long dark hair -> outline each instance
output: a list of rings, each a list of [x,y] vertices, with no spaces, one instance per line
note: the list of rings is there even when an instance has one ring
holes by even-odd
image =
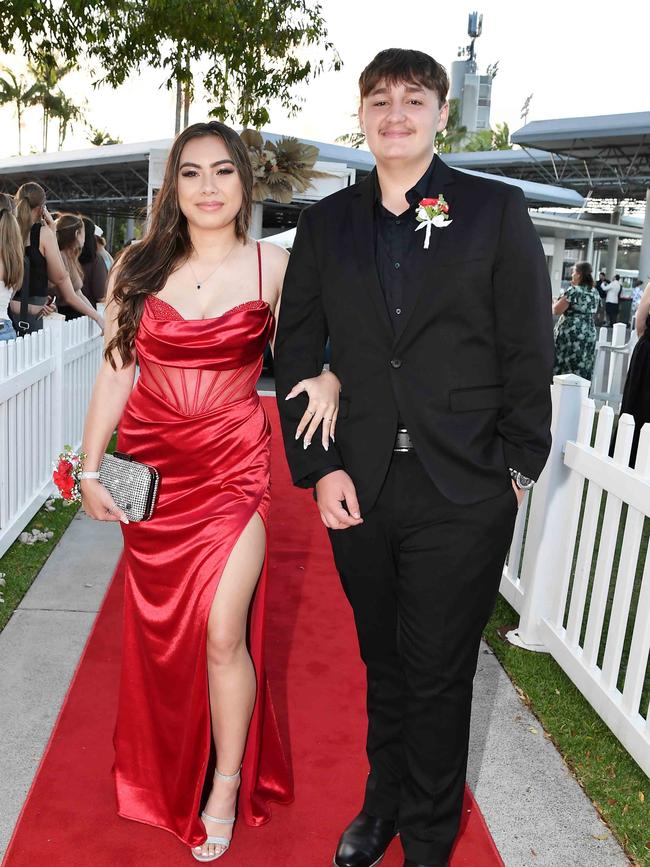
[[[82,218],[85,229],[85,240],[79,256],[79,262],[82,264],[93,262],[97,254],[97,243],[95,233],[95,223],[89,218],[85,216]]]
[[[78,239],[77,234],[84,225],[82,218],[78,215],[72,214],[60,214],[56,222],[56,236],[59,249],[64,257],[64,262],[68,271],[74,270],[78,277],[83,281],[83,271],[79,263],[79,257],[82,249]]]
[[[243,243],[247,241],[252,207],[253,172],[247,149],[237,133],[229,127],[216,121],[191,125],[176,137],[168,157],[163,183],[154,202],[148,229],[142,241],[126,248],[119,258],[111,302],[118,303],[117,332],[105,349],[105,357],[115,369],[113,351],[117,350],[124,366],[133,362],[135,339],[147,296],[159,292],[175,269],[189,258],[193,250],[186,218],[179,207],[177,186],[181,153],[187,142],[194,138],[213,135],[222,140],[235,166],[242,188],[242,205],[235,219],[235,236]]]
[[[594,287],[594,282],[591,262],[583,261],[575,264],[575,269],[580,279],[580,285],[592,288]]]

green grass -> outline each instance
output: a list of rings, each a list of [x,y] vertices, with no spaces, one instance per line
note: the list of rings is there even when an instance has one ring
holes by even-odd
[[[513,646],[503,641],[497,631],[501,627],[517,625],[518,614],[500,597],[485,634],[488,643],[529,706],[535,714],[583,788],[636,865],[650,867],[650,781],[550,655],[530,652]]]
[[[0,603],[0,630],[2,630],[47,560],[50,554],[79,509],[79,503],[64,507],[62,499],[54,500],[55,510],[51,512],[42,507],[25,529],[30,530],[37,528],[43,530],[48,529],[53,531],[54,536],[46,542],[36,542],[30,546],[24,544],[17,540],[13,543],[0,560],[0,572],[5,573],[6,584],[3,589],[4,603]]]

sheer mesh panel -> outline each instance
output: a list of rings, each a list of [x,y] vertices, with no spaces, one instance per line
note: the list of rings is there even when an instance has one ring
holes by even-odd
[[[165,366],[143,361],[141,363],[141,379],[144,385],[180,413],[187,416],[199,415],[214,411],[218,407],[233,403],[246,398],[253,394],[261,370],[262,358],[247,365],[231,370],[214,371],[198,369],[190,369]]]

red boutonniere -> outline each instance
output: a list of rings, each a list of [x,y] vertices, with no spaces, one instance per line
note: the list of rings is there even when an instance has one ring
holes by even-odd
[[[450,225],[452,221],[449,217],[449,206],[442,194],[440,194],[435,198],[423,198],[418,204],[418,209],[416,213],[416,220],[421,224],[417,226],[416,231],[425,228],[424,250],[429,248],[431,231],[432,227],[440,228],[444,228]]]

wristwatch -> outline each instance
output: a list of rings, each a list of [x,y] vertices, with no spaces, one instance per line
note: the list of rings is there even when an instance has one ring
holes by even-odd
[[[509,468],[510,477],[514,482],[517,488],[521,490],[531,490],[536,481],[528,477],[513,468]]]

